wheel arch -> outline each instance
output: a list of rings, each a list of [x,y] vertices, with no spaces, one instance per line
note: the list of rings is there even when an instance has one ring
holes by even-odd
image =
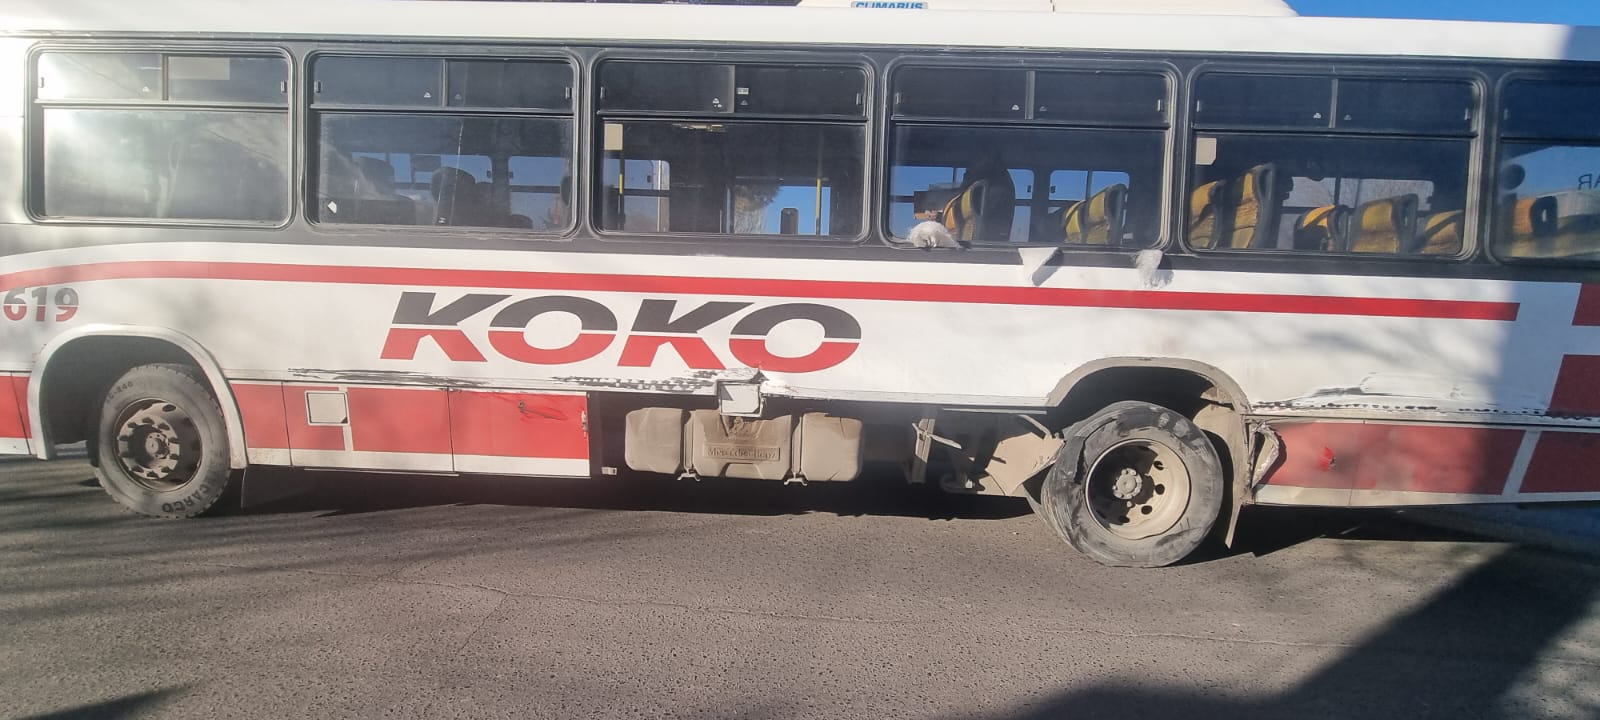
[[[43,347],[32,371],[28,387],[28,414],[38,442],[35,454],[40,459],[53,459],[55,455],[52,419],[47,413],[50,403],[60,399],[50,394],[59,391],[53,373],[65,372],[68,365],[80,361],[95,349],[108,350],[120,347],[140,347],[144,351],[131,354],[128,359],[102,362],[99,369],[112,374],[112,379],[135,366],[154,361],[185,361],[201,370],[222,412],[229,445],[229,464],[232,469],[243,469],[247,463],[242,418],[237,404],[220,366],[198,341],[182,333],[163,327],[102,324],[91,324],[75,328],[57,336]],[[100,392],[97,387],[86,392]]]
[[[1063,407],[1072,399],[1074,391],[1084,387],[1084,382],[1094,376],[1108,371],[1129,372],[1144,370],[1153,373],[1183,373],[1203,380],[1216,390],[1222,400],[1242,415],[1249,413],[1249,401],[1241,386],[1229,375],[1213,365],[1183,358],[1153,357],[1114,357],[1099,359],[1085,363],[1060,379],[1047,397],[1047,404],[1052,407]]]

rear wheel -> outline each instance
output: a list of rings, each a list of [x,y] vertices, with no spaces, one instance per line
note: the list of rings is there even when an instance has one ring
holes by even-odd
[[[153,364],[132,368],[111,386],[100,411],[95,443],[98,460],[96,472],[106,493],[133,511],[156,517],[185,518],[210,511],[229,490],[232,475],[228,460],[227,436],[221,411],[198,370],[188,366],[173,364]]]
[[[1063,454],[1040,488],[1040,513],[1068,543],[1099,563],[1116,566],[1157,567],[1176,563],[1202,546],[1221,513],[1226,482],[1215,449],[1206,434],[1181,414],[1160,406],[1137,401],[1113,404],[1085,422],[1088,434],[1084,437],[1081,454]]]

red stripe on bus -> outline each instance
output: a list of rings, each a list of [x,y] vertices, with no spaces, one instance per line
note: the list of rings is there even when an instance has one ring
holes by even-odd
[[[1549,412],[1553,414],[1574,415],[1593,415],[1600,412],[1600,366],[1600,356],[1588,355],[1567,355],[1562,358],[1550,404]]]
[[[165,261],[97,263],[17,272],[0,276],[0,289],[113,279],[202,279],[432,287],[494,288],[556,291],[648,293],[1041,306],[1200,311],[1507,321],[1516,320],[1520,305],[1514,302],[1302,295],[977,286],[965,285],[782,279],[760,279],[413,268]]]
[[[0,375],[0,438],[13,439],[27,439],[31,436],[27,408],[27,388],[30,378],[26,375]]]
[[[1575,326],[1600,326],[1600,284],[1583,284],[1581,288],[1572,323]]]
[[[234,383],[231,388],[240,412],[247,447],[259,449],[290,449],[290,445],[285,410],[285,404],[282,386],[278,383]]]
[[[419,389],[350,387],[347,393],[352,450],[357,451],[450,454],[452,449],[448,392],[442,389]]]
[[[1600,463],[1600,435],[1582,433],[1548,432],[1542,433],[1528,466],[1520,489],[1525,493],[1571,492],[1600,492],[1600,473],[1595,472],[1596,463]]]
[[[589,459],[589,439],[585,429],[586,397],[582,395],[558,395],[505,392],[460,391],[450,393],[450,429],[456,455],[469,455],[557,459]]]
[[[1266,480],[1271,485],[1310,488],[1499,495],[1503,490],[1524,435],[1521,430],[1365,423],[1311,422],[1272,425],[1284,442],[1282,459]]]
[[[310,425],[306,404],[306,392],[334,392],[337,388],[326,386],[306,386],[284,385],[282,391],[289,446],[291,450],[318,450],[347,451],[343,425]]]

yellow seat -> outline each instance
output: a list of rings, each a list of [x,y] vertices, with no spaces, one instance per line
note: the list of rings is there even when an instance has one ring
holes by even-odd
[[[954,239],[962,243],[983,242],[1005,242],[1009,240],[1015,207],[1015,186],[1005,168],[994,166],[986,172],[974,168],[969,170],[961,192],[947,203],[940,217]]]
[[[1293,178],[1279,177],[1275,164],[1268,163],[1252,167],[1237,178],[1203,184],[1191,191],[1188,230],[1191,245],[1200,249],[1223,248],[1234,249],[1270,247],[1276,240],[1282,205],[1288,195]]]
[[[1216,247],[1218,232],[1221,227],[1218,216],[1225,193],[1225,181],[1212,181],[1199,186],[1191,192],[1187,234],[1190,245],[1195,248],[1208,249]]]
[[[1552,257],[1549,240],[1556,235],[1558,228],[1556,198],[1551,196],[1512,198],[1507,201],[1509,210],[1503,220],[1505,231],[1502,235],[1505,239],[1502,251],[1505,256],[1519,258]]]
[[[1426,255],[1457,255],[1462,251],[1464,234],[1464,211],[1456,210],[1436,213],[1430,215],[1420,223],[1418,243],[1420,245],[1419,252]]]
[[[1352,221],[1350,251],[1360,253],[1398,254],[1405,248],[1410,248],[1415,234],[1417,217],[1418,197],[1414,193],[1365,202],[1356,210]]]
[[[1063,215],[1066,244],[1108,245],[1121,240],[1126,216],[1127,186],[1119,183],[1104,188],[1089,199],[1075,203],[1067,208]]]
[[[1320,252],[1332,252],[1339,249],[1348,233],[1349,221],[1352,210],[1342,205],[1326,205],[1308,210],[1296,219],[1293,229],[1294,246],[1296,250]]]
[[[1275,242],[1278,230],[1277,221],[1293,180],[1287,177],[1280,178],[1275,165],[1268,163],[1253,167],[1230,186],[1231,221],[1227,232],[1223,235],[1229,248],[1268,248]]]

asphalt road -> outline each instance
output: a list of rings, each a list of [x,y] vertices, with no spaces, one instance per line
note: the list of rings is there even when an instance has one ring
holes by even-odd
[[[133,518],[105,497],[81,462],[0,463],[0,716],[718,718],[1503,718],[1600,716],[1600,570],[1595,561],[1522,549],[1412,526],[1392,515],[1256,511],[1245,517],[1240,549],[1165,571],[1101,568],[1073,554],[1018,502],[992,500],[946,504],[871,483],[810,487],[329,475],[314,494],[264,510],[189,522]]]

